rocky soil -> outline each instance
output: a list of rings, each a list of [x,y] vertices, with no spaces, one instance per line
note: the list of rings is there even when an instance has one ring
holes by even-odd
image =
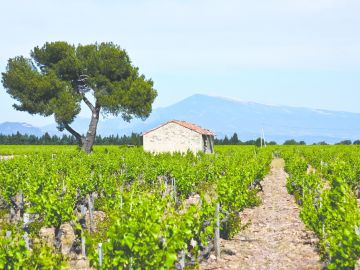
[[[275,159],[272,164],[271,173],[262,181],[263,191],[259,195],[262,200],[262,205],[253,209],[247,209],[241,214],[243,224],[250,224],[232,240],[222,240],[222,254],[220,259],[218,260],[212,255],[208,261],[201,264],[201,269],[257,269],[255,270],[264,269],[322,269],[323,265],[317,252],[316,247],[317,239],[311,231],[307,230],[299,217],[299,210],[292,196],[287,193],[286,186],[286,174],[284,170],[284,161],[279,159]]]

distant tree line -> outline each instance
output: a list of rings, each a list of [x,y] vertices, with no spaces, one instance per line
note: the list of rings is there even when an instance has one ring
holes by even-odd
[[[22,134],[18,132],[16,134],[8,135],[0,134],[0,145],[77,145],[78,143],[77,139],[71,135],[65,135],[59,136],[55,135],[51,135],[47,132],[41,136]],[[112,135],[103,137],[100,135],[95,136],[95,144],[100,145],[134,145],[138,146],[143,144],[141,135],[137,133],[133,133],[129,136],[125,135],[121,136],[117,135]],[[217,145],[250,145],[261,146],[261,137],[254,140],[241,141],[238,137],[237,133],[234,133],[231,137],[225,136],[223,139],[215,138],[213,142]],[[306,141],[297,141],[293,139],[284,141],[283,145],[306,145]],[[360,145],[360,140],[350,141],[352,140],[344,140],[335,144],[338,145]],[[268,145],[277,145],[276,141],[270,141],[265,143]],[[329,145],[324,141],[316,143],[312,145]]]
[[[48,132],[41,136],[30,135],[24,134],[17,132],[16,134],[6,135],[0,134],[0,144],[5,145],[77,145],[78,143],[77,139],[71,135],[64,135],[60,136],[54,135],[51,136]],[[125,135],[121,136],[117,135],[113,135],[102,137],[101,135],[97,135],[95,139],[95,144],[102,145],[142,145],[142,137],[138,133],[133,133],[128,136]]]
[[[356,145],[360,145],[360,140],[356,140],[352,142],[351,140],[344,140],[338,143],[335,144],[338,145],[352,145],[350,144]]]
[[[344,140],[334,144],[337,145],[360,145],[360,140],[350,141],[352,140]],[[283,145],[306,145],[306,142],[302,141],[299,141],[299,142],[293,139],[285,141]],[[327,142],[323,141],[320,142],[311,144],[314,145],[330,145]]]
[[[222,139],[215,138],[214,141],[215,145],[252,145],[261,146],[261,138],[258,138],[254,140],[242,141],[239,139],[237,133],[234,133],[229,139],[228,136],[226,136]],[[269,141],[271,142],[266,142],[266,145],[274,145],[278,144],[274,141]]]
[[[256,140],[241,141],[238,137],[237,133],[234,133],[230,138],[226,136],[222,139],[215,138],[213,142],[217,145],[252,145],[261,146],[261,138],[257,138]],[[284,142],[283,145],[307,145],[305,141],[297,141],[294,139],[289,139]],[[352,140],[344,140],[334,144],[337,145],[360,145],[360,140],[350,141]],[[329,144],[324,141],[322,141],[317,143],[313,143],[313,145],[327,145]],[[269,141],[271,142],[266,142],[266,145],[276,145],[278,144],[274,141]]]
[[[291,140],[287,140],[282,144],[285,145],[306,145],[306,142],[304,141],[299,141],[299,142],[293,139],[289,139]]]

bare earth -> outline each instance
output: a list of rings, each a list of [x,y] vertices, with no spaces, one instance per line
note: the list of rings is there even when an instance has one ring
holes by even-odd
[[[0,160],[5,160],[10,159],[14,157],[13,155],[0,155]]]
[[[284,161],[280,159],[275,159],[272,164],[271,173],[262,181],[263,191],[259,194],[262,199],[262,205],[253,209],[246,209],[242,214],[242,218],[243,224],[250,222],[249,226],[238,234],[234,239],[228,241],[222,240],[222,254],[220,261],[215,261],[213,256],[206,262],[201,265],[200,269],[268,269],[322,269],[323,265],[316,250],[317,239],[311,231],[307,230],[299,217],[299,210],[292,196],[288,194],[286,187],[286,174],[284,170]]]

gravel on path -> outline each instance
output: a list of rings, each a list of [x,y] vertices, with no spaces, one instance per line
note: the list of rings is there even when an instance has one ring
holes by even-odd
[[[265,269],[269,270],[290,269],[323,269],[324,266],[316,249],[317,238],[310,230],[306,229],[299,216],[299,209],[293,197],[287,192],[286,185],[287,174],[284,170],[284,161],[280,159],[275,159],[272,163],[270,174],[262,181],[263,191],[259,195],[262,200],[261,206],[243,211],[241,215],[243,225],[249,223],[247,227],[231,240],[222,240],[222,254],[220,259],[216,261],[213,254],[208,261],[201,264],[200,269],[245,269],[249,270],[254,269]]]

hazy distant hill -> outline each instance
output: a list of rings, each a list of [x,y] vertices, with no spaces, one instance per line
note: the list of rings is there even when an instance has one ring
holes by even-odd
[[[15,134],[18,132],[25,134],[40,136],[43,134],[43,131],[39,128],[26,123],[12,122],[5,122],[0,124],[0,134],[8,135]]]
[[[133,124],[133,126],[123,130],[124,133],[133,130],[139,133],[162,123],[170,119],[177,119],[190,121],[212,130],[220,137],[237,132],[240,138],[244,140],[251,139],[260,136],[261,129],[263,128],[267,140],[275,140],[279,142],[289,138],[294,138],[300,140],[304,140],[310,143],[324,140],[332,143],[345,139],[350,139],[354,140],[360,138],[360,114],[313,109],[282,106],[273,106],[250,102],[243,102],[225,98],[202,95],[194,95],[168,107],[156,109],[149,118],[143,124],[139,121]],[[102,132],[106,130],[106,121],[102,126]],[[111,127],[115,124],[112,119]]]
[[[132,132],[141,132],[145,131],[171,119],[176,119],[190,121],[212,130],[220,137],[237,132],[240,139],[245,140],[252,139],[260,136],[261,129],[264,129],[266,139],[282,142],[286,139],[293,138],[300,140],[304,140],[309,143],[318,142],[324,140],[331,143],[346,139],[356,140],[360,138],[360,114],[356,113],[341,112],[324,110],[283,106],[275,106],[267,105],[251,102],[243,102],[226,98],[201,95],[194,95],[179,102],[167,107],[155,109],[149,118],[144,122],[135,118],[131,123],[126,123],[119,118],[105,119],[100,122],[98,133],[102,135],[119,134],[128,134]],[[74,128],[85,133],[89,123],[88,119],[80,118],[73,124]],[[56,126],[52,125],[43,128],[43,132],[48,131],[52,133],[56,132]]]

